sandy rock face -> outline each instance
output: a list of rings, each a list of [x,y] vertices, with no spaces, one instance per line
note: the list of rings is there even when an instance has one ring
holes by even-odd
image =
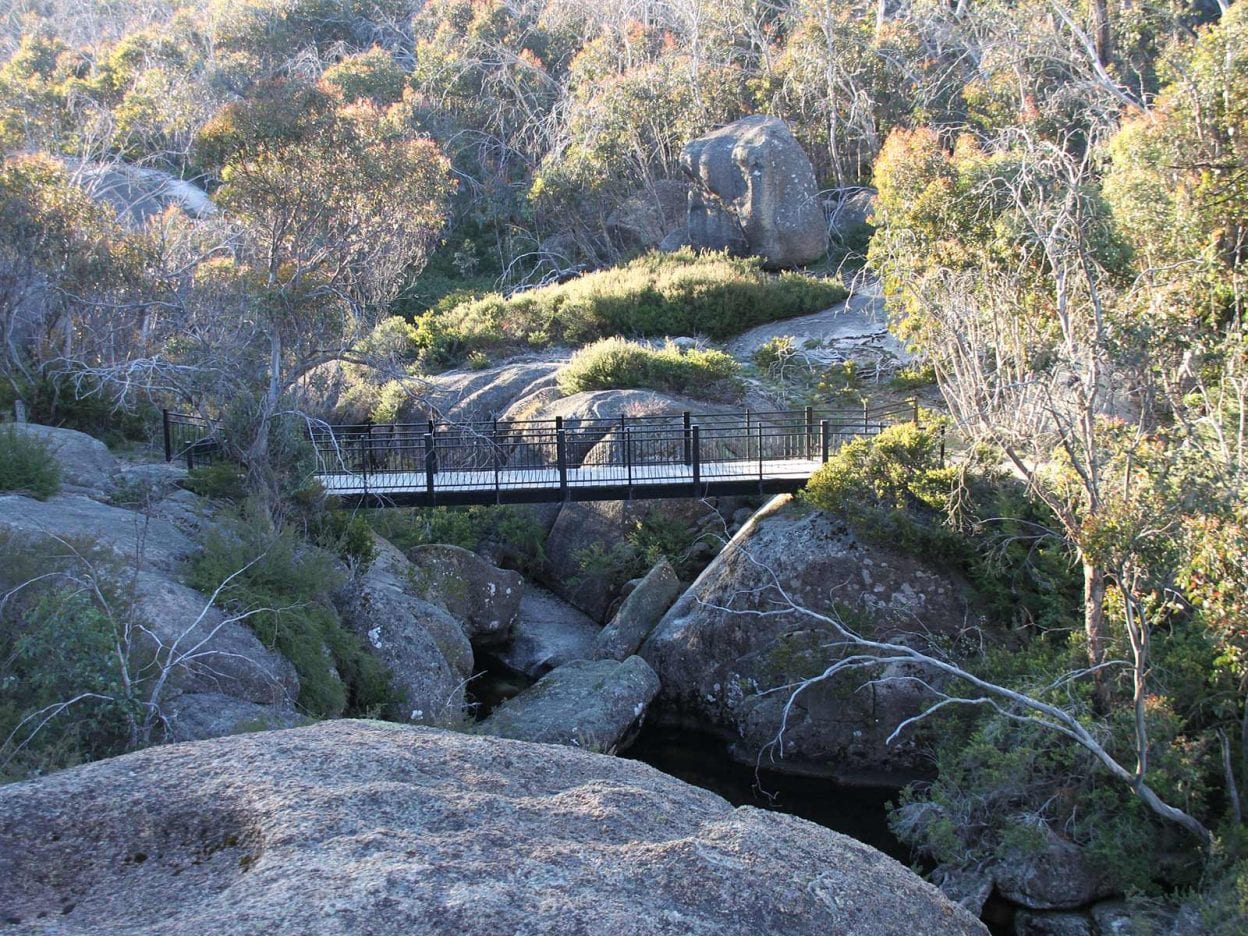
[[[695,182],[688,204],[688,242],[697,247],[762,257],[767,268],[791,267],[815,261],[826,252],[827,226],[817,198],[818,188],[810,161],[782,119],[754,114],[687,143],[680,158],[683,171]]]
[[[916,558],[857,539],[841,520],[791,502],[787,495],[774,500],[747,523],[664,616],[639,651],[660,676],[662,701],[733,740],[733,755],[752,764],[762,748],[776,738],[789,691],[771,691],[820,674],[846,650],[833,647],[835,632],[812,617],[783,609],[774,581],[800,606],[825,614],[838,614],[851,625],[880,639],[922,639],[925,633],[956,639],[968,620],[967,585]],[[887,738],[900,721],[923,710],[930,700],[925,689],[907,678],[872,683],[860,672],[833,677],[802,693],[789,715],[784,734],[784,758],[773,765],[778,769],[865,782],[893,782],[911,777],[925,766],[922,753],[908,734],[888,745]],[[899,670],[885,675],[901,677],[915,675]]]
[[[793,817],[741,808],[636,763],[568,749],[369,722],[336,721],[303,728],[156,748],[0,789],[0,931],[185,936],[291,933],[446,934],[806,934],[863,936],[983,934],[983,926],[902,865],[858,842]]]

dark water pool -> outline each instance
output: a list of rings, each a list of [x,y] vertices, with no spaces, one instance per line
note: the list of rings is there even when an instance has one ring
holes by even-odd
[[[798,777],[767,771],[755,772],[753,767],[735,762],[728,756],[726,744],[719,738],[690,732],[686,729],[647,726],[623,756],[642,761],[676,778],[716,793],[735,805],[750,805],[792,814],[840,832],[872,846],[906,864],[911,862],[909,850],[890,833],[886,819],[886,804],[898,795],[893,788],[843,786],[824,779]]]

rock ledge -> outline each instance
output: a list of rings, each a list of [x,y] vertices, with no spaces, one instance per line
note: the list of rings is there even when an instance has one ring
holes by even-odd
[[[0,932],[177,934],[365,933],[376,934],[755,934],[983,934],[983,926],[900,864],[860,843],[794,817],[740,808],[640,764],[568,749],[372,722],[334,721],[308,727],[155,748],[0,789]]]

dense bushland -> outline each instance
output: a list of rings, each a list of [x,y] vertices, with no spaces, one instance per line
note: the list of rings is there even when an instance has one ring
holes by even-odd
[[[118,621],[124,618],[124,597],[108,587],[95,594],[85,568],[63,544],[48,543],[44,549],[5,538],[0,543],[0,586],[4,599],[0,604],[0,783],[123,752],[131,744],[135,719],[141,717],[137,697],[123,691],[124,658],[118,654]],[[89,543],[71,544],[96,565],[108,561],[92,553]]]

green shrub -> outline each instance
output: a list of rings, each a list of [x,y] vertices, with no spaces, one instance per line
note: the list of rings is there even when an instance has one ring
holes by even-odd
[[[6,607],[0,634],[0,780],[15,779],[34,773],[70,766],[125,751],[132,712],[125,700],[112,620],[83,593],[45,587]],[[79,699],[59,714],[54,708],[75,699]]]
[[[130,659],[130,683],[124,681],[115,622],[125,618],[127,596],[109,585],[126,572],[111,555],[87,541],[33,540],[0,535],[0,710],[0,782],[21,778],[124,752],[130,745],[134,720],[142,714],[133,700],[143,693],[144,660]]]
[[[934,746],[937,779],[907,787],[889,821],[899,838],[936,862],[958,867],[1004,862],[1041,850],[1052,831],[1084,849],[1090,863],[1120,892],[1157,893],[1160,886],[1192,885],[1201,871],[1199,854],[1180,862],[1180,848],[1191,844],[1176,838],[1177,829],[1150,811],[1129,786],[1108,777],[1092,753],[1049,728],[993,710],[966,708],[931,717],[924,736]],[[1076,713],[1092,723],[1092,681],[1061,678],[1086,663],[1086,652],[1076,643],[1049,635],[986,653],[978,662],[975,673]],[[1191,736],[1161,698],[1152,698],[1149,705],[1150,745],[1149,782],[1164,799],[1182,801],[1185,808],[1202,815],[1209,804],[1209,781]],[[1129,725],[1133,714],[1128,707],[1095,732],[1121,761],[1131,759]],[[972,687],[953,685],[950,693],[976,696]],[[1169,854],[1170,862],[1156,862],[1157,854]]]
[[[29,419],[36,423],[81,431],[100,439],[111,447],[131,442],[144,442],[159,437],[160,413],[154,405],[144,402],[129,408],[119,408],[87,381],[78,386],[66,380],[42,376],[33,381],[21,382],[17,388],[6,383],[0,386],[0,410],[12,413],[15,400],[20,399],[25,403]]]
[[[708,398],[735,393],[738,365],[731,356],[713,349],[696,349],[683,350],[670,341],[659,349],[620,338],[606,338],[582,348],[558,374],[558,386],[565,395],[594,390],[641,388]]]
[[[60,470],[54,456],[42,441],[9,425],[0,430],[0,491],[16,491],[43,500],[56,493],[60,486]]]
[[[903,392],[936,386],[937,380],[934,366],[929,363],[924,364],[912,364],[898,369],[890,381],[890,387],[895,390]]]
[[[216,499],[239,501],[246,497],[247,492],[245,475],[237,465],[227,461],[223,461],[208,465],[196,467],[190,470],[184,483],[186,488],[199,496]]]
[[[245,620],[265,645],[278,651],[293,664],[300,678],[299,704],[303,710],[315,716],[358,715],[374,713],[394,699],[387,671],[342,624],[330,600],[330,593],[343,582],[329,554],[311,546],[289,531],[275,529],[259,515],[246,520],[239,518],[212,529],[205,538],[203,552],[192,566],[188,582],[209,595],[230,578],[218,597],[218,604],[235,613],[250,613]]]
[[[937,512],[946,509],[955,474],[954,469],[941,467],[939,463],[939,439],[935,432],[907,423],[886,428],[875,437],[854,439],[841,447],[811,478],[806,490],[806,499],[817,508],[866,520],[876,514],[888,514],[917,508]]]
[[[695,577],[709,561],[709,555],[694,558],[694,545],[704,538],[687,524],[671,517],[664,512],[655,510],[632,522],[623,539],[609,546],[596,542],[572,554],[582,579],[598,579],[604,589],[610,592],[618,591],[627,581],[643,575],[662,559],[667,559],[682,579],[689,580]]]
[[[793,337],[782,335],[770,339],[758,348],[753,355],[753,362],[760,371],[767,372],[789,360],[797,351]]]
[[[845,518],[858,535],[948,567],[967,577],[992,620],[1062,630],[1077,625],[1081,586],[1063,542],[1045,532],[1057,526],[1046,508],[1028,498],[1018,482],[995,469],[991,452],[965,472],[941,465],[938,427],[923,428],[907,423],[887,428],[874,438],[857,439],[844,445],[811,477],[803,496],[807,503]],[[955,510],[954,483],[959,486]]]
[[[455,364],[471,352],[487,353],[512,348],[584,343],[616,334],[634,338],[702,334],[719,340],[763,323],[820,310],[844,299],[848,292],[837,282],[796,273],[770,274],[762,270],[757,259],[739,259],[720,254],[698,254],[686,249],[669,254],[651,253],[615,268],[593,272],[561,284],[522,292],[506,298],[496,293],[456,305],[443,304],[414,321],[425,366]]]
[[[313,538],[318,546],[334,553],[344,560],[353,561],[366,568],[376,557],[376,549],[372,536],[372,530],[364,516],[357,512],[345,510],[335,506],[326,506],[315,515],[313,526]]]
[[[393,508],[361,512],[373,530],[401,550],[427,544],[455,545],[475,552],[488,544],[498,548],[518,570],[531,575],[544,565],[544,531],[531,509],[525,507],[485,505],[481,506],[397,509]]]

